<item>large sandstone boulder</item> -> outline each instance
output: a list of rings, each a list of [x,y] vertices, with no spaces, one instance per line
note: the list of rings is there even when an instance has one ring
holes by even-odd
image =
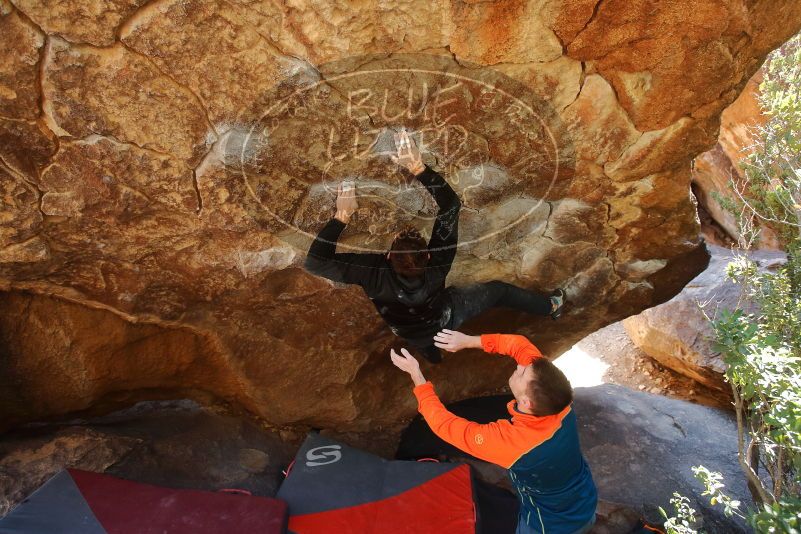
[[[714,334],[707,315],[713,318],[722,310],[738,309],[741,287],[726,278],[726,266],[735,259],[730,250],[715,246],[709,246],[712,256],[708,268],[695,278],[677,295],[668,301],[622,321],[624,328],[635,345],[662,364],[700,382],[709,387],[728,392],[731,388],[724,380],[725,364],[720,353],[713,349]],[[761,251],[752,254],[751,259],[755,261],[760,269],[772,269],[784,262],[785,254],[780,252]]]
[[[736,100],[724,110],[721,116],[720,134],[717,143],[712,149],[701,154],[694,160],[692,176],[693,190],[699,203],[728,236],[736,240],[741,236],[736,217],[723,207],[718,198],[738,200],[737,194],[731,189],[734,184],[744,194],[743,179],[745,175],[744,166],[747,157],[753,153],[753,147],[761,142],[760,127],[764,126],[767,119],[759,100],[759,88],[764,76],[763,69],[759,69],[752,77]],[[760,239],[756,245],[763,249],[780,249],[780,243],[774,231],[756,221],[760,231]]]
[[[389,129],[404,126],[424,137],[425,159],[452,183],[464,201],[460,245],[450,283],[466,283],[497,278],[545,291],[564,285],[573,306],[558,323],[504,312],[490,313],[469,328],[517,331],[530,336],[549,354],[556,355],[593,330],[670,298],[706,264],[690,189],[690,160],[716,142],[721,111],[735,99],[765,56],[801,27],[801,5],[791,0],[753,3],[744,0],[477,2],[416,2],[392,7],[311,0],[290,5],[260,0],[75,1],[66,8],[51,0],[0,0],[0,265],[3,409],[0,426],[182,393],[206,402],[234,402],[273,423],[302,423],[357,431],[393,423],[415,407],[397,400],[407,384],[386,358],[391,336],[360,289],[332,284],[303,272],[302,261],[313,234],[332,213],[335,185],[344,177],[356,179],[364,207],[347,230],[341,250],[383,250],[400,224],[413,223],[429,232],[435,206],[418,184],[408,182],[387,159]],[[432,372],[447,399],[489,391],[506,382],[506,369],[460,353]]]

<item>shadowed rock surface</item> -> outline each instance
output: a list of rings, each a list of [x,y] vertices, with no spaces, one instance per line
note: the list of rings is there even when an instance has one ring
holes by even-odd
[[[558,323],[505,312],[490,313],[467,326],[471,330],[512,330],[530,336],[553,357],[593,330],[670,298],[707,264],[690,189],[690,160],[716,143],[721,111],[734,100],[767,54],[801,27],[801,4],[794,1],[692,0],[673,1],[415,2],[380,10],[377,2],[357,9],[347,2],[304,2],[293,7],[266,1],[169,0],[156,2],[79,0],[66,9],[51,0],[0,0],[0,265],[3,406],[2,427],[88,409],[101,413],[138,400],[186,395],[205,402],[232,402],[275,424],[301,423],[357,432],[392,424],[415,411],[403,376],[391,367],[386,354],[393,338],[359,288],[334,285],[305,273],[300,267],[312,235],[332,213],[335,185],[344,178],[356,179],[363,206],[344,235],[342,249],[383,250],[401,223],[413,223],[428,233],[435,210],[430,198],[388,162],[389,129],[404,126],[423,136],[425,160],[445,176],[462,197],[461,243],[449,282],[456,284],[501,279],[543,291],[565,286],[571,306]],[[448,400],[490,391],[505,383],[509,369],[460,353],[429,373]]]
[[[5,515],[10,509],[60,470],[69,467],[105,473],[135,481],[175,488],[201,489],[213,491],[226,488],[245,489],[256,495],[273,496],[283,478],[281,471],[289,464],[303,438],[302,434],[267,429],[251,419],[207,411],[191,401],[139,403],[130,409],[93,420],[77,420],[55,425],[39,425],[5,435],[0,445],[0,516]]]
[[[710,507],[708,497],[700,496],[704,488],[694,477],[691,468],[699,464],[722,474],[730,496],[748,506],[753,506],[744,475],[738,466],[736,424],[731,413],[686,402],[633,391],[620,386],[606,385],[592,388],[576,389],[576,413],[581,425],[580,433],[582,449],[590,465],[602,499],[631,505],[640,510],[650,522],[661,524],[662,520],[657,505],[672,511],[669,501],[674,491],[687,496],[703,518],[704,529],[710,532],[748,532],[743,521],[736,518],[726,518],[719,507]]]

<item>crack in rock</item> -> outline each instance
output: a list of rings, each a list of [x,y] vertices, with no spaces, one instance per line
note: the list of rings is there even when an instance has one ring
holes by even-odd
[[[205,117],[208,128],[215,135],[215,140],[220,136],[210,118],[209,112],[204,102],[196,92],[186,85],[179,82],[173,77],[162,69],[148,56],[133,48],[120,39],[119,44],[123,46],[126,50],[148,62],[155,70],[161,74],[176,86],[190,93],[194,99],[196,104],[202,111]]]

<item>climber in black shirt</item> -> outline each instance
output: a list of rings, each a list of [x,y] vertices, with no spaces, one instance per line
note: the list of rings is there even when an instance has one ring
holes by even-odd
[[[463,287],[445,287],[445,281],[456,253],[461,202],[449,184],[435,171],[423,163],[419,150],[405,131],[394,136],[399,153],[391,159],[409,170],[433,196],[439,208],[430,239],[427,243],[416,229],[408,228],[397,234],[388,253],[336,253],[336,242],[358,206],[354,187],[339,187],[335,215],[321,230],[309,249],[305,265],[307,271],[331,280],[361,286],[391,330],[433,363],[441,362],[441,355],[433,340],[434,335],[442,329],[456,329],[465,321],[492,307],[503,306],[556,318],[561,314],[565,294],[560,288],[548,297],[499,281],[495,281]]]

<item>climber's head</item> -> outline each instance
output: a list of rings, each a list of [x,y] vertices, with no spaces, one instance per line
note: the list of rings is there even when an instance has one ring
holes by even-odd
[[[430,255],[427,249],[427,243],[418,230],[412,227],[407,227],[398,233],[393,240],[390,250],[387,254],[387,258],[395,272],[400,275],[409,278],[414,278],[422,276],[430,258]]]
[[[509,384],[511,391],[518,403],[518,407],[523,411],[540,416],[556,414],[560,412],[572,402],[573,394],[571,386],[565,375],[551,362],[543,357],[535,360],[528,366],[519,366],[509,379]]]

